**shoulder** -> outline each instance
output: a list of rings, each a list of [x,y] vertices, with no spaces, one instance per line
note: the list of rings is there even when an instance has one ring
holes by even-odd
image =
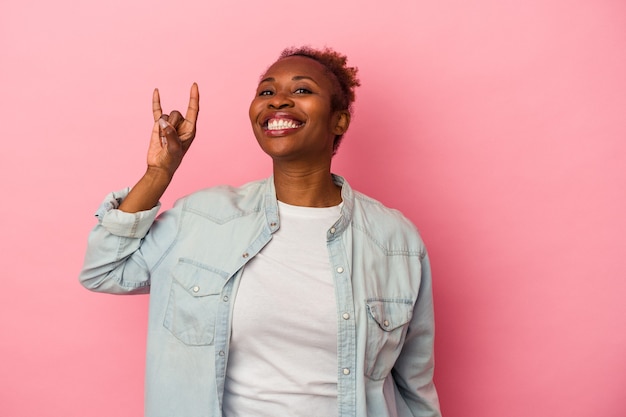
[[[403,213],[396,209],[390,208],[379,201],[354,190],[353,227],[358,230],[389,254],[403,254],[416,255],[421,257],[425,256],[425,246],[417,228]]]
[[[268,179],[253,181],[238,187],[227,185],[220,185],[202,189],[180,199],[176,203],[176,207],[184,211],[212,219],[218,221],[225,221],[251,213],[261,211]]]

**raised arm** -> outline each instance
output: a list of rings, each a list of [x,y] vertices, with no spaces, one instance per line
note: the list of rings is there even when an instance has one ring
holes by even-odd
[[[151,268],[166,251],[175,234],[177,210],[173,209],[163,214],[157,225],[153,223],[158,211],[158,201],[169,184],[175,172],[194,139],[199,106],[198,86],[194,83],[191,89],[189,104],[184,118],[178,111],[172,111],[168,116],[163,114],[158,90],[154,90],[152,106],[154,121],[148,152],[146,172],[131,191],[124,190],[109,194],[96,214],[100,221],[91,232],[83,266],[79,276],[80,282],[87,288],[94,291],[118,294],[146,293],[150,291]]]
[[[120,210],[131,213],[148,210],[155,206],[167,188],[187,151],[191,145],[196,133],[196,125],[199,109],[199,92],[198,87],[195,82],[191,88],[188,107],[184,118],[179,111],[174,110],[168,115],[163,113],[158,89],[154,89],[152,104],[154,123],[151,135],[147,157],[147,168],[146,172],[119,206]]]

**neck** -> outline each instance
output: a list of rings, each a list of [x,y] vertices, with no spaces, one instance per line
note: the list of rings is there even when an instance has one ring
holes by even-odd
[[[340,204],[342,200],[341,195],[341,188],[333,182],[332,176],[330,172],[330,166],[317,169],[298,170],[296,169],[286,169],[274,163],[274,181],[277,199],[284,203],[297,206],[318,207],[330,207]]]

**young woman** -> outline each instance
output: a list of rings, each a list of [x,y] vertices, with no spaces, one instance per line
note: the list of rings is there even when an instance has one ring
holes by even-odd
[[[92,231],[80,280],[90,290],[117,294],[150,293],[146,388],[146,417],[226,416],[361,416],[440,416],[437,394],[432,381],[434,328],[430,269],[425,247],[413,225],[399,213],[351,189],[343,178],[331,173],[331,160],[350,123],[357,69],[346,66],[346,57],[329,49],[286,49],[261,79],[248,113],[258,143],[273,162],[273,176],[238,188],[223,186],[199,191],[178,201],[174,208],[156,217],[160,199],[194,138],[199,106],[198,86],[193,84],[186,116],[176,111],[163,115],[158,90],[153,95],[154,124],[148,152],[148,171],[132,189],[110,194],[97,212],[98,224]]]

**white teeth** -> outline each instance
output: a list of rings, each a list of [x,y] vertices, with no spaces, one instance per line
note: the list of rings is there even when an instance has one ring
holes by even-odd
[[[284,119],[271,119],[268,123],[268,130],[280,130],[296,128],[300,126],[300,123],[296,122],[292,120]]]

